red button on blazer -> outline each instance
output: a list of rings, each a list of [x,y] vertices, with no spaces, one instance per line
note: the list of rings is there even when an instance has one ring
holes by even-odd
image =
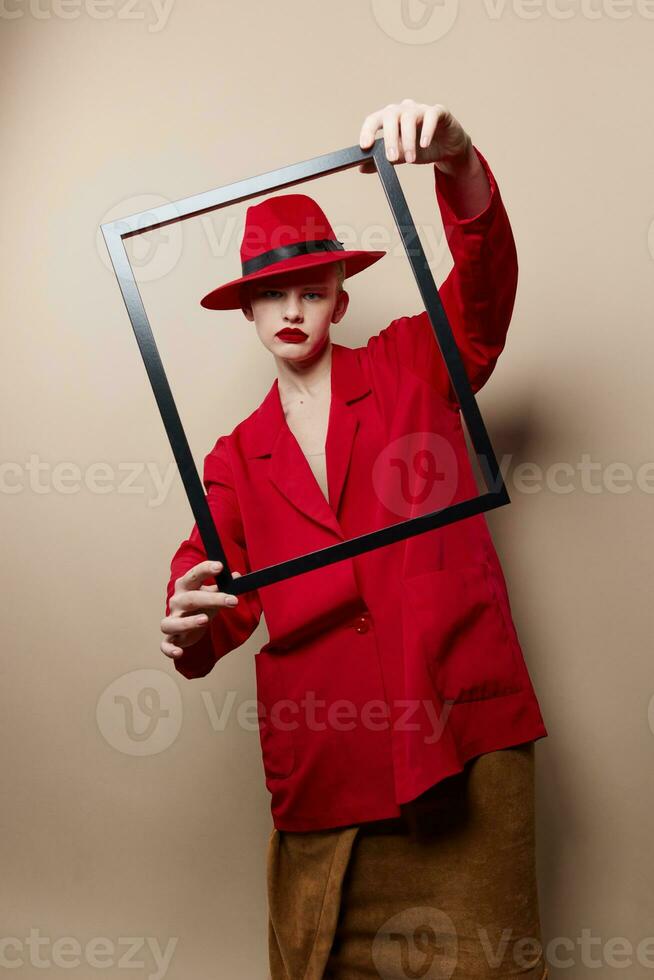
[[[512,618],[504,575],[483,513],[241,596],[238,607],[214,618],[204,638],[175,661],[175,668],[189,679],[205,676],[219,659],[245,642],[264,615],[269,638],[255,658],[261,749],[274,826],[281,830],[312,831],[401,815],[398,804],[411,800],[442,779],[461,770],[470,757],[548,735]],[[260,406],[228,435],[220,437],[204,462],[204,482],[211,511],[232,569],[243,572],[273,564],[478,495],[455,396],[427,316],[426,312],[396,319],[359,349],[332,344],[332,396],[326,445],[329,504],[284,417],[276,379]],[[477,216],[459,220],[451,208],[438,170],[434,167],[436,195],[455,266],[439,290],[474,392],[487,381],[504,346],[517,288],[517,263],[514,239],[497,184],[485,158],[477,151],[492,186],[488,206]],[[195,525],[172,559],[166,598],[166,615],[176,578],[207,556]]]

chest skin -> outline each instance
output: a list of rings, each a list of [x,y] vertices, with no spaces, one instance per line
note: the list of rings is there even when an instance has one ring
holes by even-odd
[[[331,401],[331,391],[327,385],[324,391],[314,396],[281,396],[282,406],[287,424],[301,449],[314,476],[325,498],[329,499],[325,448]]]

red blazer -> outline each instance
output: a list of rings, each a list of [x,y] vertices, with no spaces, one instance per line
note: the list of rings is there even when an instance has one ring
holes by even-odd
[[[204,638],[175,661],[175,668],[188,678],[204,677],[219,659],[245,642],[264,615],[270,639],[255,657],[261,749],[274,826],[281,830],[312,831],[400,815],[400,806],[458,770],[473,756],[547,735],[514,625],[502,569],[483,514],[241,595],[238,606],[214,617]],[[231,568],[245,573],[479,494],[466,447],[459,408],[426,313],[396,319],[359,349],[332,344],[332,397],[326,446],[329,505],[284,417],[276,379],[260,406],[228,435],[221,436],[204,460],[204,487]],[[517,282],[517,261],[513,236],[497,184],[484,157],[477,151],[491,183],[491,199],[482,213],[469,219],[456,218],[434,166],[436,195],[455,265],[439,292],[475,392],[486,382],[505,343]],[[166,598],[166,615],[177,576],[207,557],[195,525],[172,559]]]

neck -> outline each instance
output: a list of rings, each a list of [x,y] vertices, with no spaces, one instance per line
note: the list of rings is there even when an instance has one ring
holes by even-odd
[[[287,396],[303,396],[310,398],[322,393],[330,383],[331,377],[332,345],[328,336],[323,347],[308,360],[298,362],[276,357],[278,384],[280,395]]]

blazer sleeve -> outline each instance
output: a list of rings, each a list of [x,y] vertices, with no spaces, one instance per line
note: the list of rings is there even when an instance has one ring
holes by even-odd
[[[458,217],[448,199],[447,182],[434,164],[435,189],[444,229],[454,263],[452,270],[438,291],[473,391],[477,392],[488,379],[504,346],[516,295],[518,272],[516,248],[510,224],[496,180],[484,156],[474,147],[489,180],[490,196],[485,208],[476,215],[466,218]],[[368,341],[367,348],[373,361],[382,372],[386,385],[397,381],[397,363],[403,364],[438,391],[453,408],[458,408],[458,402],[426,310],[416,315],[400,317]]]
[[[240,595],[238,605],[218,612],[210,621],[207,631],[197,643],[184,649],[183,654],[173,661],[177,671],[188,678],[202,677],[209,673],[218,660],[245,642],[258,625],[262,612],[262,607],[257,589]],[[208,504],[231,569],[243,573],[251,571],[238,499],[234,487],[227,446],[226,437],[221,436],[209,454],[205,457],[203,479]],[[174,591],[175,581],[190,568],[207,558],[196,523],[188,536],[180,545],[170,563],[170,575],[166,590],[165,615],[170,614],[170,599]],[[215,584],[215,577],[209,576],[202,584]]]

